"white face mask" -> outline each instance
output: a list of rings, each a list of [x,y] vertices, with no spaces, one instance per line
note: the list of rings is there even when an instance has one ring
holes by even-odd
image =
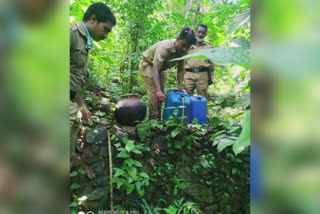
[[[197,38],[197,42],[201,43],[205,41],[204,38],[200,39],[201,38],[195,37]]]

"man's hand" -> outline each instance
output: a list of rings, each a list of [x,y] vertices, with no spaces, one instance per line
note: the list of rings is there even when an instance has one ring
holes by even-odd
[[[177,91],[179,92],[183,92],[183,88],[180,86],[179,85]]]
[[[159,102],[162,102],[166,100],[166,96],[161,92],[163,91],[158,91],[157,90],[156,95],[158,98]]]
[[[92,118],[92,114],[91,113],[87,108],[86,106],[83,106],[83,109],[81,110],[82,114],[82,122],[85,124],[90,124]]]

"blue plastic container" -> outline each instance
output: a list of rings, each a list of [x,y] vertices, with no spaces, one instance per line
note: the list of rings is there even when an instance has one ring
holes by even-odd
[[[183,115],[187,118],[184,118],[184,123],[189,123],[190,100],[190,96],[185,92],[179,92],[178,93],[177,88],[170,88],[168,92],[165,110],[164,113],[164,120],[167,120],[169,116],[170,115],[171,115],[175,117],[182,117]],[[178,110],[178,112],[175,116],[175,110]],[[183,106],[183,98],[184,100],[184,109]]]
[[[203,96],[191,96],[190,99],[190,106],[189,123],[192,123],[193,119],[196,118],[197,118],[198,122],[198,124],[207,124],[207,101],[205,97]]]

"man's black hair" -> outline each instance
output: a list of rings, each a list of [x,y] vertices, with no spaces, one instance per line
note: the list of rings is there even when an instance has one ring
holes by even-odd
[[[179,39],[188,41],[191,44],[195,44],[197,40],[195,34],[195,33],[191,27],[184,27],[181,31],[179,37]]]
[[[114,25],[116,25],[116,19],[113,14],[109,7],[103,3],[101,2],[97,2],[99,3],[94,3],[91,5],[89,7],[85,13],[83,17],[83,21],[88,21],[93,14],[95,14],[97,17],[97,21],[100,22],[104,22],[109,21]]]
[[[199,27],[202,27],[206,29],[206,33],[208,28],[206,24],[204,24],[200,23],[199,25],[198,23],[197,29],[197,31]]]

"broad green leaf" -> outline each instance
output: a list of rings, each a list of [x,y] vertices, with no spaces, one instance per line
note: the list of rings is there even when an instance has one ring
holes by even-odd
[[[242,131],[240,135],[236,141],[233,146],[233,150],[236,155],[240,153],[249,146],[250,146],[250,110],[247,110],[245,114],[244,122]]]
[[[178,127],[171,132],[171,135],[174,139],[175,136],[179,134],[180,130],[180,128]]]
[[[245,106],[251,105],[250,104],[250,92],[245,93],[242,97],[240,97],[234,105],[234,107]]]
[[[127,169],[129,175],[134,178],[135,176],[136,178],[137,172],[137,168],[133,166],[129,167]]]
[[[176,143],[174,144],[174,148],[179,149],[181,149],[181,145]]]
[[[138,154],[142,154],[141,151],[137,150],[139,149],[136,149],[132,150],[132,152]]]
[[[126,160],[125,159],[124,164],[125,164],[129,166],[133,166],[132,165],[134,161],[130,158]]]
[[[120,178],[116,177],[114,177],[108,182],[110,183],[114,183],[118,182]]]
[[[141,189],[142,183],[140,182],[136,182],[135,184],[137,188]]]
[[[118,153],[116,157],[121,158],[129,158],[130,156],[127,151],[123,151],[119,153]]]
[[[150,178],[146,173],[142,172],[143,173],[139,173],[140,176],[146,178],[150,179],[148,178]]]
[[[240,38],[232,39],[227,39],[230,41],[244,48],[249,50],[250,48],[250,42],[247,40],[241,37]]]
[[[143,167],[143,165],[138,161],[133,160],[133,164],[138,167]]]
[[[122,169],[116,168],[115,167],[116,173],[115,172],[114,177],[117,177],[124,174],[124,171]]]
[[[198,120],[199,119],[195,118],[192,120],[192,124],[197,125],[198,124]]]
[[[219,125],[220,121],[221,122],[219,118],[217,117],[214,117],[210,118],[210,124],[215,127],[215,126]]]
[[[78,172],[76,171],[74,171],[70,173],[70,177],[74,177],[78,175]]]
[[[226,48],[221,48],[203,49],[193,54],[187,55],[183,57],[177,58],[169,61],[176,61],[188,58],[198,58],[207,59],[216,64],[217,65],[222,65],[220,66],[234,64],[243,66],[244,67],[249,69],[250,65],[250,54],[249,50],[246,49],[241,47],[228,47]]]
[[[239,170],[236,168],[232,168],[232,175],[236,174]]]
[[[235,17],[235,21],[230,25],[228,30],[230,33],[234,31],[235,30],[237,30],[250,23],[250,8],[249,8],[245,10],[241,13]]]
[[[136,185],[136,189],[139,195],[142,196],[144,195],[144,190],[142,189],[141,188],[142,185],[141,182],[136,182],[135,185]]]
[[[215,133],[211,136],[211,140],[212,140],[219,135],[227,131],[223,130],[221,131],[219,131]]]
[[[72,207],[77,207],[78,206],[77,202],[72,202],[72,204],[71,202],[69,206]]]
[[[123,185],[127,185],[128,183],[125,179],[121,178],[119,178],[119,180],[117,182],[117,189],[121,189],[119,188]]]
[[[137,191],[140,196],[143,196],[144,194],[144,190],[142,189],[136,188]]]
[[[127,187],[127,195],[128,195],[134,190],[135,186],[134,184],[128,184]]]
[[[126,145],[125,148],[129,153],[135,148],[135,145],[133,140],[129,140]]]
[[[122,142],[125,144],[127,144],[128,140],[129,142],[128,138],[121,138]]]
[[[169,208],[164,208],[163,210],[168,214],[177,213],[178,210],[179,209],[170,205]]]
[[[70,189],[74,190],[72,189],[76,189],[80,188],[80,184],[76,183],[72,183],[72,184],[70,188]]]
[[[208,160],[204,158],[205,159],[201,159],[200,163],[206,170],[209,166]]]
[[[235,140],[225,139],[223,140],[218,143],[217,149],[218,147],[218,152],[221,152],[222,151],[227,147],[235,143]]]

